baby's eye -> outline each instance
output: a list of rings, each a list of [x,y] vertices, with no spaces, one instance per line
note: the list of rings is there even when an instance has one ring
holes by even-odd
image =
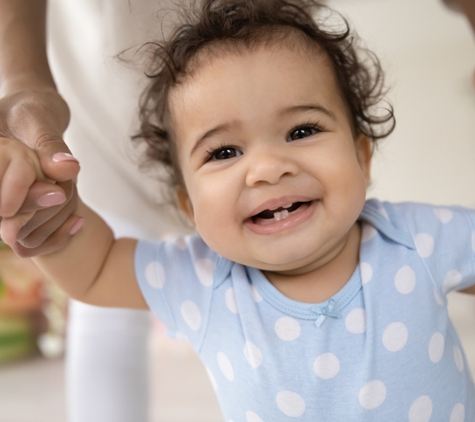
[[[321,131],[317,128],[312,126],[302,126],[292,130],[289,134],[287,140],[287,142],[289,142],[305,138],[313,135]]]
[[[209,153],[209,160],[225,160],[237,157],[243,154],[239,151],[236,148],[232,147],[223,147]]]

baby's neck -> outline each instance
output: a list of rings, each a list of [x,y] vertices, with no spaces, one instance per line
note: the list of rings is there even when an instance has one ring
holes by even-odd
[[[320,303],[325,301],[333,296],[349,281],[359,262],[359,255],[361,232],[361,227],[358,221],[349,232],[346,243],[337,256],[324,265],[306,273],[297,275],[283,275],[278,273],[264,272],[269,281],[283,294],[291,299],[302,302],[309,303]]]

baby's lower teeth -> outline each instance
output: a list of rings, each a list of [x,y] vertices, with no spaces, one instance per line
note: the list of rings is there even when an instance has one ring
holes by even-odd
[[[286,210],[282,210],[281,212],[275,212],[274,215],[274,219],[278,221],[280,221],[286,218],[289,214],[290,213]]]

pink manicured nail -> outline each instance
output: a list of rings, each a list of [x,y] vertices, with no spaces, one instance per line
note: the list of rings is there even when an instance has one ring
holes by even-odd
[[[42,195],[37,201],[37,204],[42,207],[49,207],[62,204],[66,201],[66,198],[64,194],[60,192],[53,192]]]
[[[78,160],[72,155],[68,153],[60,152],[58,153],[57,153],[52,156],[52,160],[55,162],[73,161],[78,162]]]
[[[72,236],[72,235],[76,234],[83,225],[85,221],[85,219],[83,218],[78,218],[78,219],[73,225],[70,230],[69,234]]]

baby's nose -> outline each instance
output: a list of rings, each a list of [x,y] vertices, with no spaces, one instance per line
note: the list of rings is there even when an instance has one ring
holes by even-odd
[[[295,176],[298,172],[298,165],[287,155],[283,151],[275,150],[275,149],[271,151],[267,148],[262,151],[254,152],[250,162],[246,180],[247,187],[254,187],[260,184],[277,184],[283,177],[290,176]]]

